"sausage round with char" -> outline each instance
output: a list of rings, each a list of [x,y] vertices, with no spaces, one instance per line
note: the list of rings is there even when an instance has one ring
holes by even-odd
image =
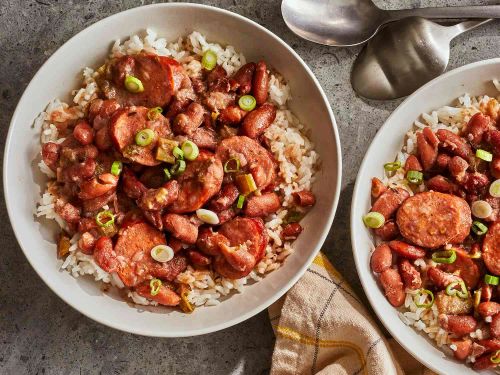
[[[500,220],[490,226],[483,243],[483,259],[486,266],[491,273],[495,275],[500,275]]]

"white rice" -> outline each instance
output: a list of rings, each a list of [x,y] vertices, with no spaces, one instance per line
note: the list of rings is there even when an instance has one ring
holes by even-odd
[[[440,129],[447,129],[457,134],[475,113],[481,112],[496,116],[500,113],[500,97],[492,98],[485,96],[473,97],[468,94],[464,94],[455,101],[454,106],[445,106],[429,113],[424,113],[415,121],[412,129],[407,132],[404,144],[396,159],[401,162],[402,167],[409,155],[417,153],[416,133],[426,127],[430,127],[434,132]],[[448,333],[439,326],[438,319],[439,312],[435,303],[430,309],[418,308],[414,300],[419,290],[411,290],[407,289],[405,302],[398,314],[401,320],[406,324],[413,327],[418,331],[424,333],[449,355],[458,348],[452,342],[454,336]],[[405,188],[412,195],[418,192],[425,191],[426,187],[423,183],[417,187],[410,186],[405,178],[405,171],[401,168],[395,172],[384,172],[383,182],[388,186]],[[436,266],[434,262],[421,259],[413,261],[418,270],[424,271],[430,266]],[[468,336],[474,339],[480,339],[488,337],[489,333],[484,327],[480,327]],[[500,91],[500,83],[495,79],[492,84]],[[426,295],[422,294],[420,304],[425,301]],[[474,362],[475,358],[469,357],[468,362]]]
[[[278,189],[285,197],[283,207],[264,222],[270,239],[263,259],[248,276],[237,280],[229,280],[213,272],[196,270],[190,267],[178,276],[177,281],[188,285],[191,289],[187,299],[195,306],[214,306],[219,304],[221,299],[235,292],[243,292],[245,285],[261,280],[264,275],[279,268],[284,260],[294,251],[291,241],[282,241],[280,237],[283,221],[291,204],[293,192],[311,188],[319,159],[312,143],[303,133],[304,127],[293,113],[287,109],[286,105],[291,96],[290,89],[283,77],[271,70],[270,77],[269,100],[278,107],[276,121],[265,131],[265,136],[270,142],[272,151],[279,165],[279,175],[284,182],[279,185]],[[172,42],[158,36],[153,30],[147,29],[144,37],[135,34],[122,43],[117,39],[111,49],[110,58],[139,53],[143,51],[173,58],[180,62],[190,77],[197,77],[202,69],[200,61],[204,51],[211,50],[217,53],[219,63],[230,76],[246,63],[245,55],[237,52],[232,46],[222,46],[216,43],[208,42],[202,34],[196,32]],[[95,79],[98,73],[87,66],[83,71],[83,83],[81,88],[73,91],[73,108],[55,98],[34,122],[35,127],[41,130],[41,143],[52,142],[62,142],[64,138],[59,138],[56,124],[68,120],[73,120],[83,116],[90,101],[97,97],[98,86]],[[61,265],[61,269],[68,271],[75,277],[91,274],[95,280],[124,288],[117,274],[110,275],[99,267],[91,257],[78,250],[77,235],[71,239],[71,245],[69,254]],[[56,220],[63,229],[67,226],[64,221],[54,210],[54,197],[46,190],[37,205],[36,216]],[[129,290],[128,297],[137,305],[157,304]],[[50,178],[55,178],[54,174],[42,160],[39,164],[40,170]]]

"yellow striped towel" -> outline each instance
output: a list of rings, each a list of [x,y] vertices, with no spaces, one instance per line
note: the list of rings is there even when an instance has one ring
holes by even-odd
[[[272,362],[271,375],[312,374],[331,375],[335,374],[358,375],[414,375],[421,374],[430,375],[434,373],[427,370],[393,341],[389,342],[381,333],[368,313],[347,283],[331,264],[324,255],[320,253],[303,276],[288,293],[269,308],[270,319],[276,335],[276,341]]]

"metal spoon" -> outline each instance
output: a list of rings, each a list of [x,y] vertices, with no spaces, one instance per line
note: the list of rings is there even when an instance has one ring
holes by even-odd
[[[422,18],[414,17],[390,24],[383,28],[362,50],[354,64],[351,76],[351,82],[354,89],[360,96],[370,99],[381,100],[386,100],[398,98],[409,95],[421,86],[444,72],[448,64],[450,52],[449,42],[460,34],[484,24],[493,20],[473,20],[464,22],[451,26],[443,26]]]
[[[381,26],[389,22],[412,16],[417,16],[427,18],[452,19],[477,18],[500,18],[500,5],[429,8],[394,10],[383,10],[374,5],[371,0],[283,0],[281,8],[284,21],[291,30],[302,38],[318,43],[333,46],[352,46],[366,42],[375,35]]]

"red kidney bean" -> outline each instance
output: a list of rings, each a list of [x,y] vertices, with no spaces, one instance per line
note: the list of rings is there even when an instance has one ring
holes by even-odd
[[[281,238],[284,240],[294,240],[299,236],[303,229],[301,225],[298,223],[289,223],[284,226],[281,232]]]
[[[114,272],[118,266],[118,262],[116,258],[116,255],[113,249],[113,245],[112,241],[110,237],[100,237],[96,242],[94,249],[93,257],[96,262],[104,271],[109,272]]]
[[[205,110],[203,106],[198,103],[194,102],[189,105],[184,113],[177,115],[173,123],[173,129],[176,134],[182,134],[189,135],[195,130],[202,124],[204,118]]]
[[[471,353],[472,351],[472,340],[467,338],[462,340],[452,339],[452,343],[456,346],[456,350],[454,350],[454,355],[456,359],[464,361]]]
[[[381,195],[387,190],[387,188],[383,182],[379,179],[375,177],[371,179],[371,194],[374,199],[378,198]]]
[[[197,266],[207,266],[212,263],[210,262],[212,261],[210,257],[203,254],[196,250],[188,250],[187,253],[191,263]]]
[[[467,192],[475,194],[482,194],[490,182],[488,177],[484,174],[477,172],[468,174],[464,183],[464,187]]]
[[[258,105],[264,104],[267,100],[269,87],[269,77],[266,64],[262,60],[256,64],[255,72],[253,78],[253,86],[252,91]]]
[[[408,259],[413,260],[419,259],[425,257],[426,251],[419,247],[403,242],[403,241],[394,240],[389,243],[389,247],[395,252],[399,255],[403,257]]]
[[[459,191],[459,187],[455,183],[444,177],[440,175],[436,175],[428,180],[426,183],[428,189],[431,190],[443,193],[454,194]]]
[[[218,119],[222,124],[235,125],[239,124],[249,112],[245,111],[238,106],[236,105],[231,105],[221,111],[219,117],[218,115]]]
[[[242,66],[235,74],[231,79],[235,81],[237,90],[240,95],[246,95],[252,91],[252,82],[256,65],[255,63],[251,62]]]
[[[448,169],[449,169],[451,175],[459,182],[464,181],[467,175],[466,172],[469,167],[469,163],[461,157],[459,156],[456,156],[452,157],[448,165]]]
[[[496,313],[498,314],[494,315],[490,324],[490,331],[491,335],[495,338],[500,338],[500,313]]]
[[[393,240],[398,237],[400,233],[399,229],[397,225],[393,220],[388,220],[390,221],[386,221],[382,227],[374,229],[374,231],[375,235],[379,237],[381,240],[385,241],[389,241]]]
[[[471,147],[459,136],[450,131],[446,129],[439,129],[436,133],[437,137],[441,142],[441,146],[448,151],[453,154],[461,157],[466,160],[470,160],[470,159],[473,154]]]
[[[448,169],[449,161],[450,163],[451,157],[448,155],[443,153],[439,153],[437,157],[435,167],[438,172],[442,172]]]
[[[62,217],[66,222],[71,223],[78,223],[80,219],[81,212],[79,208],[71,204],[72,203],[65,202],[61,199],[57,199],[54,206],[54,209],[58,215]]]
[[[92,127],[89,124],[86,120],[79,120],[76,124],[75,128],[73,130],[73,135],[78,142],[83,145],[88,145],[92,143],[93,141],[94,136]]]
[[[417,132],[417,151],[424,170],[426,171],[431,169],[434,165],[437,159],[438,151],[439,140],[429,127],[425,127],[422,132]]]
[[[243,121],[241,129],[242,133],[247,136],[254,139],[258,137],[272,124],[276,117],[276,108],[273,104],[269,103],[264,103],[264,104],[250,112],[246,115]]]
[[[101,151],[105,151],[109,150],[112,146],[112,140],[107,127],[104,127],[98,130],[97,131],[95,137],[95,144],[97,148]]]
[[[474,370],[482,370],[496,368],[497,366],[498,365],[490,361],[491,354],[487,354],[485,355],[480,357],[476,359],[472,366]]]
[[[80,163],[76,163],[64,169],[58,168],[58,181],[65,182],[78,182],[90,178],[94,175],[96,164],[95,160],[92,158],[87,158],[84,162]]]
[[[409,197],[409,192],[401,188],[395,189],[389,189],[382,194],[373,204],[371,211],[380,212],[385,218],[387,220],[394,214],[402,203]]]
[[[389,268],[380,273],[380,281],[384,289],[386,296],[388,300],[394,307],[398,307],[403,305],[405,299],[405,295],[403,283],[400,275],[396,269]]]
[[[477,310],[480,315],[484,318],[487,317],[491,317],[500,313],[500,304],[495,302],[483,302],[478,305]]]
[[[500,340],[496,338],[491,338],[487,339],[483,339],[478,341],[478,345],[482,346],[484,349],[482,353],[481,354],[485,352],[491,352],[495,351],[500,350]]]
[[[60,155],[61,147],[60,145],[52,142],[48,142],[42,145],[42,158],[45,163],[51,170],[55,172],[57,169],[57,163],[59,159]]]
[[[85,218],[81,218],[78,225],[78,231],[79,233],[88,232],[92,230],[92,229],[96,229],[99,227],[98,226],[94,218],[87,218],[83,217]]]
[[[371,256],[370,265],[373,272],[380,273],[391,267],[392,263],[392,252],[387,244],[382,244],[377,246],[373,252]]]
[[[421,276],[418,270],[406,259],[402,259],[399,263],[398,268],[403,281],[406,288],[414,290],[421,288],[422,282]]]
[[[300,206],[303,207],[307,207],[312,206],[315,204],[316,200],[314,195],[311,191],[307,190],[301,190],[303,191],[296,192],[292,194],[295,203]]]
[[[472,316],[462,315],[452,315],[440,314],[438,319],[440,326],[448,332],[452,333],[460,337],[464,336],[476,330],[477,326],[477,321]]]
[[[109,173],[99,175],[99,176],[91,180],[87,180],[80,184],[80,193],[78,194],[79,198],[85,200],[92,199],[98,197],[115,190],[118,183],[119,177],[113,175]]]
[[[93,252],[95,244],[97,240],[92,234],[88,232],[84,232],[78,241],[78,245],[82,252],[86,254],[91,255]]]
[[[496,156],[500,156],[500,131],[498,130],[490,130],[486,133],[485,137],[485,141],[491,145],[493,154]]]
[[[483,282],[481,286],[481,301],[488,302],[492,299],[493,293],[493,287]]]
[[[231,207],[238,197],[239,193],[238,189],[234,183],[228,183],[223,185],[221,189],[208,204],[209,209],[215,212],[220,212],[225,210]]]
[[[122,186],[123,190],[128,197],[133,199],[137,199],[141,197],[147,190],[147,188],[137,178],[131,170],[125,169],[122,173]]]
[[[409,155],[405,163],[404,169],[406,172],[410,170],[419,171],[423,171],[423,168],[420,162],[416,156],[414,155]]]
[[[477,147],[482,143],[484,134],[486,133],[490,125],[490,121],[491,121],[490,117],[483,114],[480,112],[472,116],[469,121],[464,131],[464,135],[470,143]]]
[[[254,195],[247,199],[245,208],[244,209],[244,215],[251,217],[261,217],[269,215],[277,211],[281,207],[281,203],[279,198],[277,194],[273,192],[269,192],[271,193],[266,193],[259,196]]]
[[[497,179],[499,179],[500,177],[500,158],[499,156],[495,156],[490,164],[490,172],[493,177]]]

